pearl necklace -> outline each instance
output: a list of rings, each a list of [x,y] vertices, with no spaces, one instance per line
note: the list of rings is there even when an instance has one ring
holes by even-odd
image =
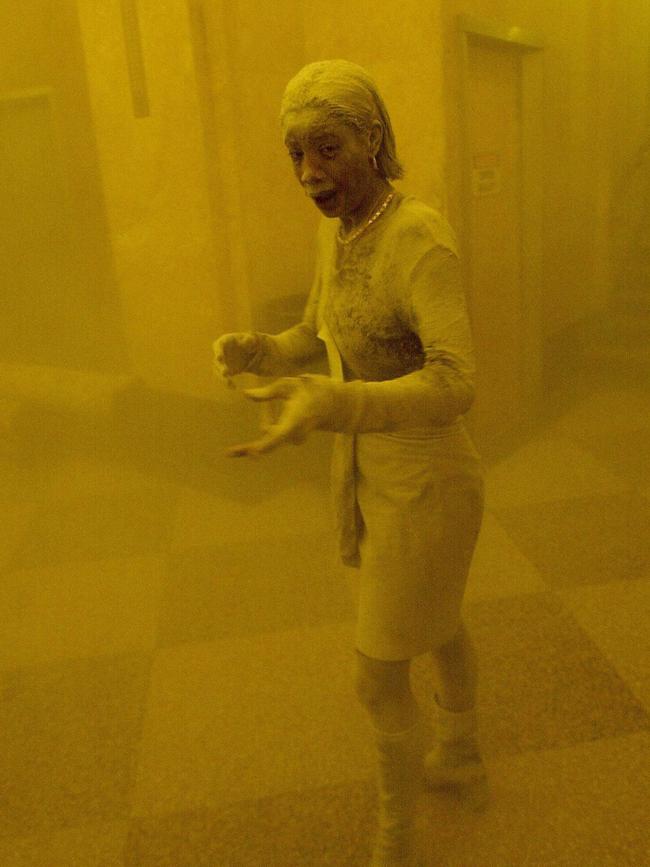
[[[340,227],[337,236],[337,240],[344,245],[348,245],[357,238],[364,232],[381,216],[388,206],[395,195],[395,191],[391,191],[379,208],[369,219],[364,225],[349,235],[344,237],[342,236],[341,231],[342,227]]]

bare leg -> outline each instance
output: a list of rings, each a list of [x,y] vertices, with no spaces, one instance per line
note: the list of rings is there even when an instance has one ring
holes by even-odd
[[[489,794],[485,769],[483,764],[477,739],[476,695],[477,691],[477,659],[475,650],[465,627],[461,626],[453,640],[434,651],[432,655],[438,683],[436,698],[438,706],[436,721],[436,746],[425,758],[425,776],[431,788],[454,788],[460,796],[465,806],[474,811],[480,811],[487,805]]]
[[[462,625],[453,640],[433,651],[432,656],[438,687],[437,695],[440,706],[450,711],[461,712],[475,708],[476,700],[478,669],[476,651],[465,626]]]
[[[374,738],[377,750],[377,778],[379,802],[378,831],[373,851],[371,867],[405,867],[410,864],[414,849],[414,821],[418,794],[422,785],[424,747],[419,709],[410,689],[410,660],[390,662],[369,658],[357,651],[357,670],[356,689],[360,700],[368,712],[374,725]]]
[[[403,731],[413,726],[418,719],[419,709],[411,691],[409,674],[410,670],[410,660],[396,661],[386,661],[369,658],[357,650],[357,668],[356,689],[359,699],[370,715],[376,729],[389,733]]]

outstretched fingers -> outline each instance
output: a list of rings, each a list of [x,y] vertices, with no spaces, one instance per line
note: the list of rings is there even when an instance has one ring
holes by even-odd
[[[307,377],[284,377],[264,387],[244,390],[244,395],[254,401],[278,400],[283,401],[279,420],[265,429],[263,436],[254,441],[232,447],[226,451],[226,455],[234,457],[261,455],[285,443],[298,444],[303,443],[310,431],[318,427],[318,414],[314,409],[314,397],[310,390],[305,387]]]
[[[266,386],[257,388],[245,389],[243,393],[250,399],[257,402],[278,399],[287,399],[295,393],[299,383],[298,379],[291,377],[283,377]]]
[[[230,457],[237,457],[250,456],[255,457],[266,453],[285,443],[297,444],[305,438],[299,435],[296,426],[288,421],[269,426],[263,436],[252,442],[232,447],[226,450],[226,455]]]

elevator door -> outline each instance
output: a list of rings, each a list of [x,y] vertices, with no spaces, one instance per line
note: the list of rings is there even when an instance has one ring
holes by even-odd
[[[515,49],[470,36],[468,40],[466,117],[468,142],[468,229],[472,322],[476,352],[477,370],[476,400],[470,416],[477,441],[484,446],[505,441],[523,414],[522,369],[526,353],[522,341],[522,320],[521,261],[522,251],[521,195],[522,187],[521,56]]]

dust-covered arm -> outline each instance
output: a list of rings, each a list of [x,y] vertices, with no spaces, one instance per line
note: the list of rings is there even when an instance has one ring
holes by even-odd
[[[323,357],[326,352],[325,345],[317,336],[314,329],[309,322],[304,321],[276,335],[259,332],[255,332],[258,342],[258,349],[248,368],[249,371],[261,376],[272,377],[290,375],[299,371]]]

